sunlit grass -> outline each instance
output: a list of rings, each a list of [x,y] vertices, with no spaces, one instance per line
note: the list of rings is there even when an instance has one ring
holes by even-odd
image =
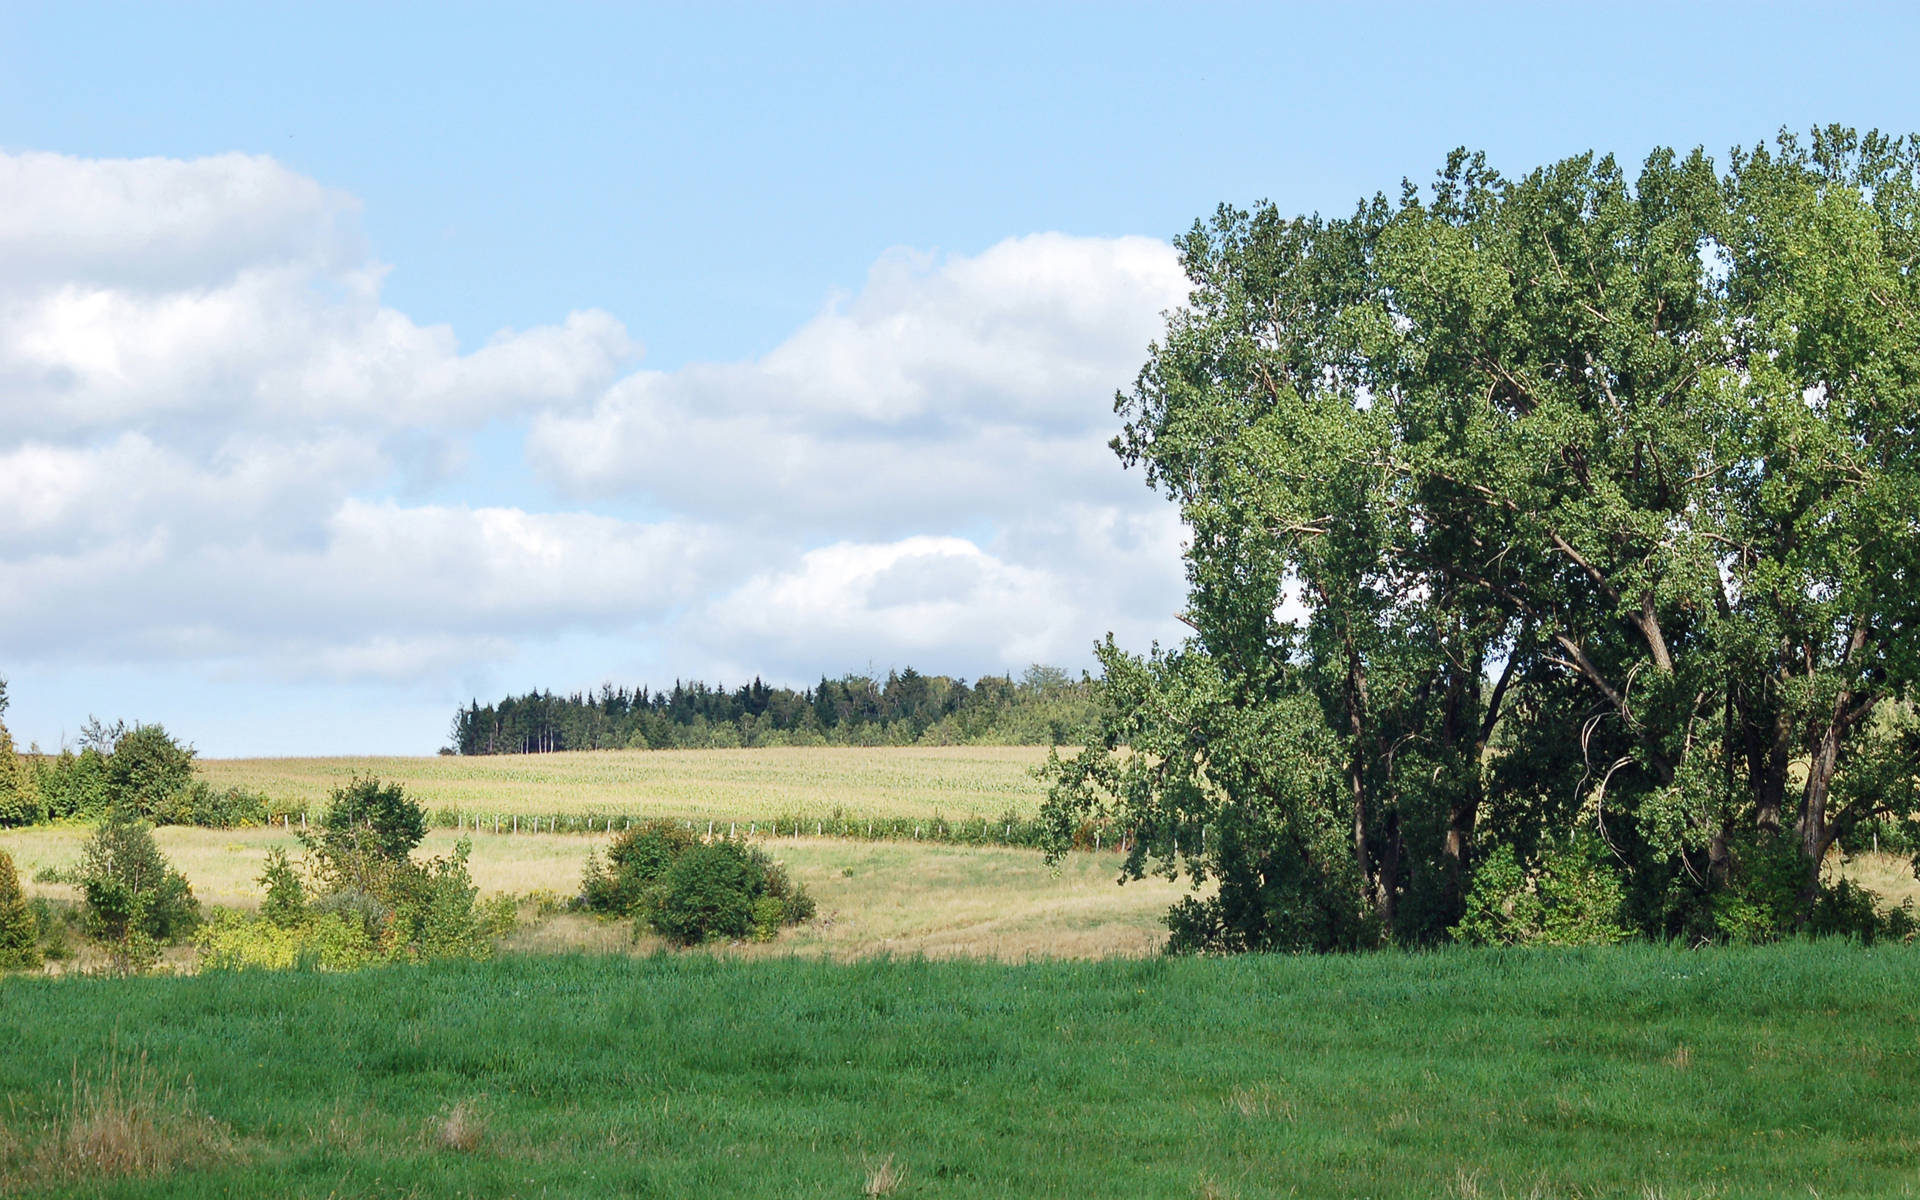
[[[1151,953],[1165,941],[1164,913],[1186,890],[1160,878],[1116,886],[1120,858],[1112,853],[1070,855],[1054,870],[1037,851],[1011,848],[780,838],[760,841],[818,901],[819,916],[770,945],[741,952],[752,954],[799,952],[841,958],[886,954],[987,957],[1016,960],[1032,957],[1094,957]],[[163,826],[154,835],[164,854],[185,874],[203,903],[253,910],[263,899],[259,878],[267,851],[279,846],[299,861],[298,840],[282,829],[212,830]],[[577,892],[588,852],[607,843],[606,835],[481,834],[471,838],[470,871],[483,897],[549,891],[565,897]],[[0,831],[0,846],[15,858],[28,894],[73,900],[71,887],[33,880],[43,867],[65,868],[77,861],[86,829],[61,827]],[[516,950],[578,949],[646,953],[659,946],[652,937],[633,942],[627,925],[564,915],[518,934],[508,945]],[[429,833],[418,854],[450,854],[458,835],[438,829]]]
[[[887,747],[883,748],[778,748],[731,750],[599,751],[510,756],[235,759],[200,759],[199,771],[215,788],[238,787],[263,792],[275,800],[322,808],[330,792],[358,774],[402,783],[425,808],[526,815],[596,812],[759,824],[796,814],[820,818],[836,812],[879,818],[970,820],[1036,812],[1045,789],[1030,773],[1047,755],[1041,747]]]
[[[0,980],[2,1194],[25,1196],[666,1196],[1229,1197],[1899,1197],[1917,1193],[1920,952],[1827,943],[1692,952],[1660,947],[1012,964],[875,960],[844,964],[780,957],[734,961],[711,955],[526,957],[334,975],[291,972],[99,981]],[[117,1179],[34,1175],[30,1165],[58,1148],[76,1063],[93,1074],[116,1035],[124,1061],[146,1062],[161,1087],[192,1088],[191,1115],[243,1149]]]

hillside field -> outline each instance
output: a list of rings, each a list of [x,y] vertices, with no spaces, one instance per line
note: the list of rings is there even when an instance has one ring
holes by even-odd
[[[400,782],[425,809],[526,815],[594,813],[760,823],[791,816],[971,820],[1034,815],[1046,791],[1031,771],[1046,759],[1045,747],[788,748],[565,752],[540,755],[219,759],[197,760],[197,771],[217,788],[241,787],[281,801],[322,808],[330,792],[358,774]]]
[[[734,962],[705,955],[528,957],[334,975],[286,972],[76,981],[1,980],[0,1193],[23,1196],[151,1196],[224,1196],[1244,1197],[1899,1197],[1919,1191],[1920,953],[1831,943],[1692,952],[1662,948],[1000,964],[877,959],[850,965],[786,958]],[[111,1163],[145,1168],[112,1178]]]
[[[817,919],[785,933],[774,945],[750,947],[742,954],[797,953],[843,958],[882,954],[962,955],[1016,961],[1032,957],[1092,957],[1151,953],[1165,943],[1165,910],[1187,891],[1183,885],[1152,877],[1116,887],[1121,858],[1113,853],[1074,853],[1053,870],[1031,849],[783,837],[758,840],[820,903]],[[269,848],[283,848],[298,861],[302,850],[294,837],[278,829],[213,830],[163,826],[154,832],[159,847],[187,878],[204,904],[254,910],[263,899],[259,878]],[[607,845],[604,834],[474,835],[469,869],[482,895],[576,894],[590,849]],[[567,914],[543,915],[523,904],[522,927],[507,943],[507,952],[537,952],[554,949],[649,953],[661,944],[651,934],[634,943],[628,925]],[[13,856],[28,894],[77,900],[75,888],[34,880],[43,869],[75,864],[90,830],[79,825],[0,830],[0,850]],[[443,856],[453,848],[455,833],[431,831],[418,853]],[[174,952],[175,966],[191,967],[191,950]]]

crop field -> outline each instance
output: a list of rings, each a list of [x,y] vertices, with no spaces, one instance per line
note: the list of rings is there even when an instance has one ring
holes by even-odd
[[[217,788],[242,787],[290,804],[323,808],[330,792],[358,774],[401,782],[426,809],[525,815],[593,813],[759,823],[798,815],[814,819],[840,814],[857,818],[960,821],[1034,815],[1046,789],[1031,773],[1047,756],[1043,747],[887,747],[883,748],[772,748],[729,750],[591,751],[512,756],[235,759],[199,759],[198,772]]]
[[[1694,952],[1660,948],[1005,964],[884,959],[848,965],[792,958],[731,962],[704,955],[523,957],[334,975],[288,972],[75,981],[1,980],[0,1193],[19,1196],[472,1196],[1415,1197],[1898,1197],[1920,1192],[1920,1050],[1913,999],[1920,991],[1920,952],[1826,943]]]
[[[1115,887],[1120,857],[1111,853],[1073,853],[1053,871],[1034,850],[782,837],[760,842],[820,903],[817,920],[786,933],[775,944],[738,951],[749,955],[791,953],[847,958],[884,954],[960,955],[1015,960],[1037,957],[1089,957],[1148,954],[1165,941],[1164,911],[1187,891],[1184,886],[1153,878]],[[186,875],[204,904],[257,909],[262,897],[258,879],[267,850],[278,846],[299,860],[298,840],[278,829],[218,830],[163,826],[154,833],[163,852]],[[575,894],[589,850],[607,843],[604,835],[481,835],[473,837],[470,870],[482,895]],[[648,954],[661,943],[650,935],[634,943],[627,925],[567,914],[541,915],[529,909],[506,951],[577,950]],[[28,894],[73,900],[73,888],[33,880],[42,869],[73,865],[89,830],[77,827],[0,830],[0,848],[13,856]],[[448,853],[457,835],[434,830],[419,850],[423,856]],[[191,967],[191,955],[179,954],[175,966]]]

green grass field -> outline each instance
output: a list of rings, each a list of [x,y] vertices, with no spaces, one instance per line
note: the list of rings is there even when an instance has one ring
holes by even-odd
[[[90,981],[1,980],[0,1193],[25,1196],[560,1196],[1581,1197],[1910,1196],[1920,1189],[1920,953],[1803,943],[1758,950],[1686,952],[1658,948],[1003,965],[971,962],[560,956],[325,975],[292,972]],[[146,1163],[145,1173],[110,1177],[108,1166]]]
[[[653,751],[596,751],[514,756],[242,759],[199,760],[198,772],[217,788],[239,786],[277,799],[322,808],[330,792],[358,774],[401,782],[425,808],[528,815],[592,812],[759,823],[796,814],[823,817],[838,811],[857,817],[964,820],[1034,814],[1045,789],[1030,773],[1047,755],[1041,747],[892,747]]]

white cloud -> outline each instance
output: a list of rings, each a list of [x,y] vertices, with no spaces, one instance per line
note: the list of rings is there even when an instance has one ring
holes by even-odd
[[[942,521],[996,518],[1065,500],[1100,498],[1133,506],[1142,500],[1137,482],[1120,473],[1109,450],[1112,394],[1130,382],[1165,310],[1181,302],[1187,285],[1168,245],[1143,238],[1097,239],[1044,234],[1001,242],[975,258],[889,255],[874,268],[862,293],[820,314],[760,361],[635,374],[608,391],[589,412],[542,414],[529,435],[529,455],[554,483],[581,497],[638,493],[665,504],[700,504],[730,517],[897,536]]]
[[[266,159],[232,155],[186,162],[162,159],[89,161],[48,154],[0,155],[0,420],[18,435],[56,437],[149,428],[180,439],[206,427],[279,429],[291,424],[346,422],[376,430],[421,425],[462,428],[526,409],[588,402],[636,351],[620,322],[600,311],[575,312],[558,325],[498,335],[482,349],[463,355],[447,326],[423,326],[379,302],[385,268],[368,256],[354,226],[354,203]]]
[[[620,375],[637,350],[615,317],[588,310],[463,351],[449,327],[420,324],[381,300],[384,271],[359,236],[357,203],[264,157],[90,161],[51,154],[0,154],[0,663],[168,664],[243,688],[264,679],[365,680],[386,688],[461,677],[565,638],[697,676],[726,665],[795,680],[879,661],[972,675],[1040,660],[1077,663],[1108,628],[1133,643],[1166,634],[1181,591],[1178,521],[1110,453],[1111,403],[1186,287],[1172,249],[1159,241],[1039,235],[1007,240],[976,255],[884,254],[857,293],[834,301],[761,359]],[[491,484],[500,449],[475,462],[476,432],[491,421],[528,429],[520,508],[499,503]],[[548,687],[590,684],[522,664]]]

